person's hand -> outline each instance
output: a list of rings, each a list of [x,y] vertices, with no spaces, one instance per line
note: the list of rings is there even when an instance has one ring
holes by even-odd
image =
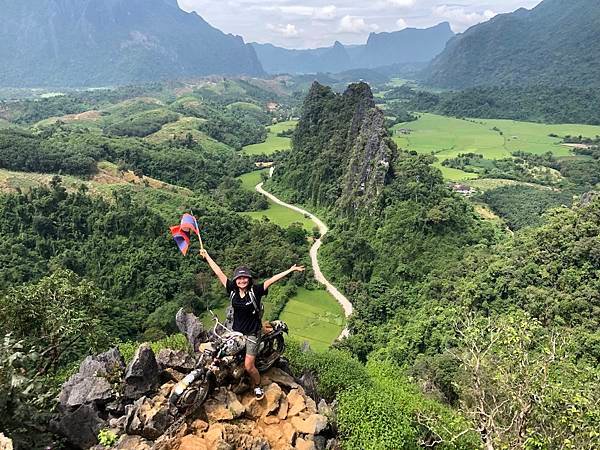
[[[295,264],[291,267],[291,271],[294,272],[294,271],[301,272],[305,270],[305,267],[303,266],[299,266]]]
[[[202,258],[207,259],[208,255],[208,254],[207,250],[203,248],[204,249],[201,249],[199,253]]]

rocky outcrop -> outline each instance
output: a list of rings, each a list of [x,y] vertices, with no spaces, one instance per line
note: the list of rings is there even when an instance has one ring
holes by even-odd
[[[96,443],[99,430],[105,427],[110,408],[120,409],[112,403],[118,398],[118,393],[114,387],[114,383],[120,381],[125,368],[125,363],[118,349],[114,348],[99,355],[87,357],[80,366],[79,371],[70,378],[63,386],[58,401],[59,416],[51,422],[51,429],[64,436],[74,445],[80,448],[87,448]]]
[[[124,398],[129,399],[135,399],[152,392],[159,386],[159,368],[154,353],[148,344],[142,344],[137,350],[133,360],[127,367],[124,380],[125,382],[123,394]]]
[[[293,150],[274,172],[273,183],[294,190],[295,196],[292,200],[296,202],[306,202],[318,205],[334,206],[346,215],[376,212],[384,187],[393,177],[393,163],[396,153],[396,146],[388,134],[383,113],[376,106],[369,85],[363,82],[350,84],[342,95],[336,94],[330,89],[315,82],[305,100],[303,107],[303,113],[293,138]]]
[[[109,448],[98,444],[97,436],[100,430],[112,432],[119,439],[111,449],[130,450],[155,450],[250,449],[255,450],[284,449],[316,449],[335,448],[337,442],[333,437],[330,420],[333,414],[332,408],[322,400],[318,403],[310,397],[301,383],[309,378],[298,379],[278,368],[272,368],[260,378],[266,392],[263,400],[257,400],[250,390],[232,389],[222,386],[215,389],[201,407],[192,415],[181,420],[183,414],[167,400],[176,381],[191,370],[190,363],[194,359],[184,352],[162,350],[157,359],[148,344],[142,344],[127,368],[117,349],[86,359],[78,372],[65,383],[59,397],[59,413],[53,422],[55,430],[67,438],[74,447],[82,449],[105,450]],[[159,379],[168,380],[159,386]]]

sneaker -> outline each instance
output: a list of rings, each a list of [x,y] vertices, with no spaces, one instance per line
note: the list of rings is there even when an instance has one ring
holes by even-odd
[[[258,386],[254,388],[254,390],[255,398],[258,400],[262,400],[264,397],[264,392],[262,388]]]

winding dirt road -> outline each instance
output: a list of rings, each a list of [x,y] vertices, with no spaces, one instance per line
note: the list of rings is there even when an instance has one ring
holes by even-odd
[[[321,237],[315,240],[310,249],[310,253],[311,261],[315,277],[318,282],[324,285],[326,289],[338,302],[342,306],[346,319],[353,313],[353,307],[349,300],[333,285],[325,278],[320,269],[317,256],[318,251],[322,243],[322,238],[328,231],[328,226],[317,217],[311,213],[299,207],[286,203],[263,189],[263,183],[262,182],[255,186],[256,191],[265,196],[275,203],[300,213],[309,217],[318,227]],[[337,339],[341,339],[348,336],[349,332],[346,326]],[[273,173],[271,169],[270,175]]]

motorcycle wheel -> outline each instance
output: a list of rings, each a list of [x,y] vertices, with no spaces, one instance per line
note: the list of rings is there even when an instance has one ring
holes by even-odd
[[[269,339],[264,343],[266,344],[264,348],[258,356],[255,364],[256,368],[261,372],[268,370],[280,357],[284,353],[285,349],[285,342],[282,334],[276,336],[271,339]]]
[[[179,398],[175,404],[179,411],[185,411],[193,407],[197,407],[204,403],[209,394],[212,390],[214,386],[214,382],[210,374],[206,374],[200,379],[195,382],[190,386],[186,390]]]

